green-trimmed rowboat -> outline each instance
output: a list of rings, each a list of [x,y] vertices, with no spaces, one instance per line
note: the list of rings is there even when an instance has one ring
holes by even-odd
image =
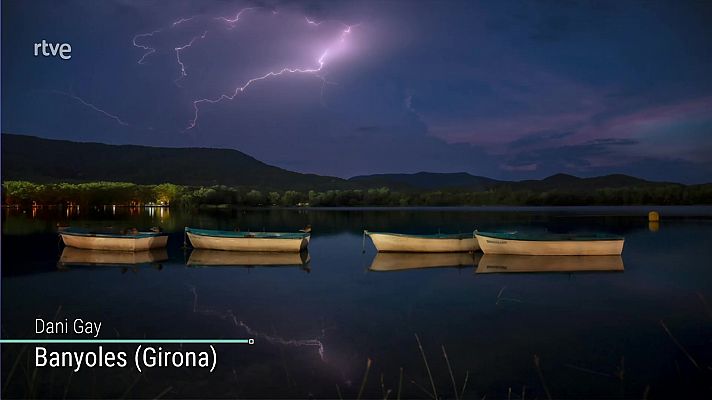
[[[479,249],[479,247],[473,233],[457,234],[442,234],[420,235],[380,232],[374,232],[364,231],[364,234],[369,236],[372,240],[376,248],[380,252],[417,252],[421,253],[442,252],[473,252]]]
[[[96,231],[88,229],[75,227],[67,227],[59,229],[59,234],[65,245],[72,247],[84,249],[95,250],[132,251],[143,251],[166,247],[168,238],[167,234],[159,232],[146,232],[138,231],[126,233],[120,233]]]
[[[200,249],[238,251],[277,252],[299,252],[307,248],[310,238],[310,232],[255,232],[233,231],[199,229],[186,227],[185,233],[194,249]]]
[[[543,255],[621,255],[625,239],[619,236],[604,234],[545,234],[509,232],[482,232],[476,231],[475,234],[480,247],[485,254]]]

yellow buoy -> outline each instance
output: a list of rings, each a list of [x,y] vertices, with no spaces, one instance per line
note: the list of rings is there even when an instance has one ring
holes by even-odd
[[[659,231],[660,227],[660,214],[656,211],[650,211],[648,214],[648,218],[649,222],[648,227],[651,232],[655,232]]]

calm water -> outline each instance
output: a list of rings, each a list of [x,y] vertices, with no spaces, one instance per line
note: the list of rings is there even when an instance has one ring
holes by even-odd
[[[88,210],[3,210],[2,255],[2,338],[34,337],[34,318],[75,318],[102,321],[101,338],[255,338],[256,345],[219,345],[218,367],[212,374],[198,369],[152,369],[141,374],[131,369],[83,369],[73,374],[67,369],[34,368],[23,345],[3,345],[2,372],[3,397],[37,396],[42,397],[282,397],[353,398],[358,395],[368,360],[372,360],[362,398],[395,398],[402,368],[401,398],[429,398],[433,389],[415,335],[419,336],[439,397],[456,397],[443,353],[445,347],[458,392],[464,388],[464,398],[548,398],[628,398],[711,397],[712,383],[712,208],[660,208],[664,219],[658,227],[648,225],[645,208],[550,208],[299,210],[225,210],[193,211],[110,208]],[[620,272],[476,273],[477,260],[458,262],[459,266],[380,272],[368,270],[376,254],[369,241],[362,255],[362,229],[422,233],[470,231],[475,229],[565,232],[603,231],[627,237]],[[194,255],[181,249],[183,226],[252,230],[292,230],[311,223],[314,229],[308,260],[247,260],[250,264],[280,262],[293,265],[251,267],[210,266],[211,254]],[[165,261],[126,266],[72,264],[70,253],[59,263],[61,252],[55,231],[57,221],[82,226],[146,227],[158,224],[171,233]],[[116,350],[134,348],[127,345],[108,345]],[[72,350],[71,346],[54,346],[49,350]]]

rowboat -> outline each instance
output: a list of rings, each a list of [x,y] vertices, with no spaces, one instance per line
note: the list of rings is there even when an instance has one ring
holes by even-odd
[[[64,244],[67,246],[84,249],[97,250],[134,251],[143,251],[153,249],[166,247],[168,237],[166,233],[147,231],[149,232],[135,231],[131,231],[126,233],[101,232],[82,228],[70,227],[60,229],[59,234]]]
[[[168,256],[165,248],[154,249],[150,250],[133,252],[125,251],[99,250],[91,250],[72,247],[64,247],[58,263],[61,266],[78,265],[82,266],[87,265],[92,266],[96,265],[117,266],[124,266],[155,263],[167,260]]]
[[[200,229],[185,227],[185,233],[194,249],[200,249],[238,251],[267,252],[299,252],[307,248],[310,238],[310,232],[251,232],[214,230]]]
[[[620,272],[624,270],[622,256],[614,255],[592,256],[541,256],[519,255],[497,254],[484,254],[481,259],[476,270],[476,274],[491,273],[516,273],[539,272],[582,272],[605,271],[616,271]]]
[[[364,231],[364,234],[370,237],[378,252],[415,252],[419,253],[442,252],[473,252],[480,249],[472,233],[458,234],[446,234],[416,235],[406,234]]]
[[[300,266],[304,266],[309,263],[310,259],[308,251],[297,252],[243,252],[216,250],[195,249],[191,253],[187,263],[190,266]]]
[[[395,271],[401,271],[415,269],[441,268],[452,267],[457,268],[470,267],[474,267],[477,263],[477,259],[482,255],[479,253],[467,253],[463,252],[443,253],[400,253],[390,252],[384,253],[378,252],[373,260],[369,270],[378,272]]]
[[[475,234],[480,247],[485,254],[545,255],[621,255],[625,238],[617,236],[604,234],[577,235],[573,234],[542,234],[510,232],[506,233],[482,232],[476,231]]]

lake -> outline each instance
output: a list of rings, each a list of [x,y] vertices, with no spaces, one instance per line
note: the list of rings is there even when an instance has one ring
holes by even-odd
[[[194,211],[160,208],[108,208],[2,210],[2,338],[34,338],[35,318],[48,320],[74,318],[102,322],[101,338],[254,338],[255,345],[217,344],[218,364],[214,372],[193,368],[136,370],[132,368],[55,369],[34,367],[32,346],[3,344],[2,365],[3,397],[258,398],[357,398],[408,398],[503,398],[709,398],[712,384],[712,207],[644,207],[329,209],[217,209]],[[478,271],[479,256],[442,261],[416,257],[402,262],[431,267],[372,271],[376,251],[368,239],[363,249],[363,230],[417,233],[470,232],[475,229],[547,232],[605,232],[626,236],[620,269],[580,272],[553,269],[548,272]],[[56,223],[90,227],[141,228],[159,225],[170,234],[167,252],[131,265],[84,265],[57,242]],[[228,259],[183,250],[183,226],[259,231],[294,230],[313,225],[309,254],[289,259],[237,258],[231,267]],[[651,208],[662,212],[661,224],[649,225],[646,214]],[[94,345],[53,345],[52,350],[86,350]],[[132,345],[107,344],[106,349],[131,351]]]

